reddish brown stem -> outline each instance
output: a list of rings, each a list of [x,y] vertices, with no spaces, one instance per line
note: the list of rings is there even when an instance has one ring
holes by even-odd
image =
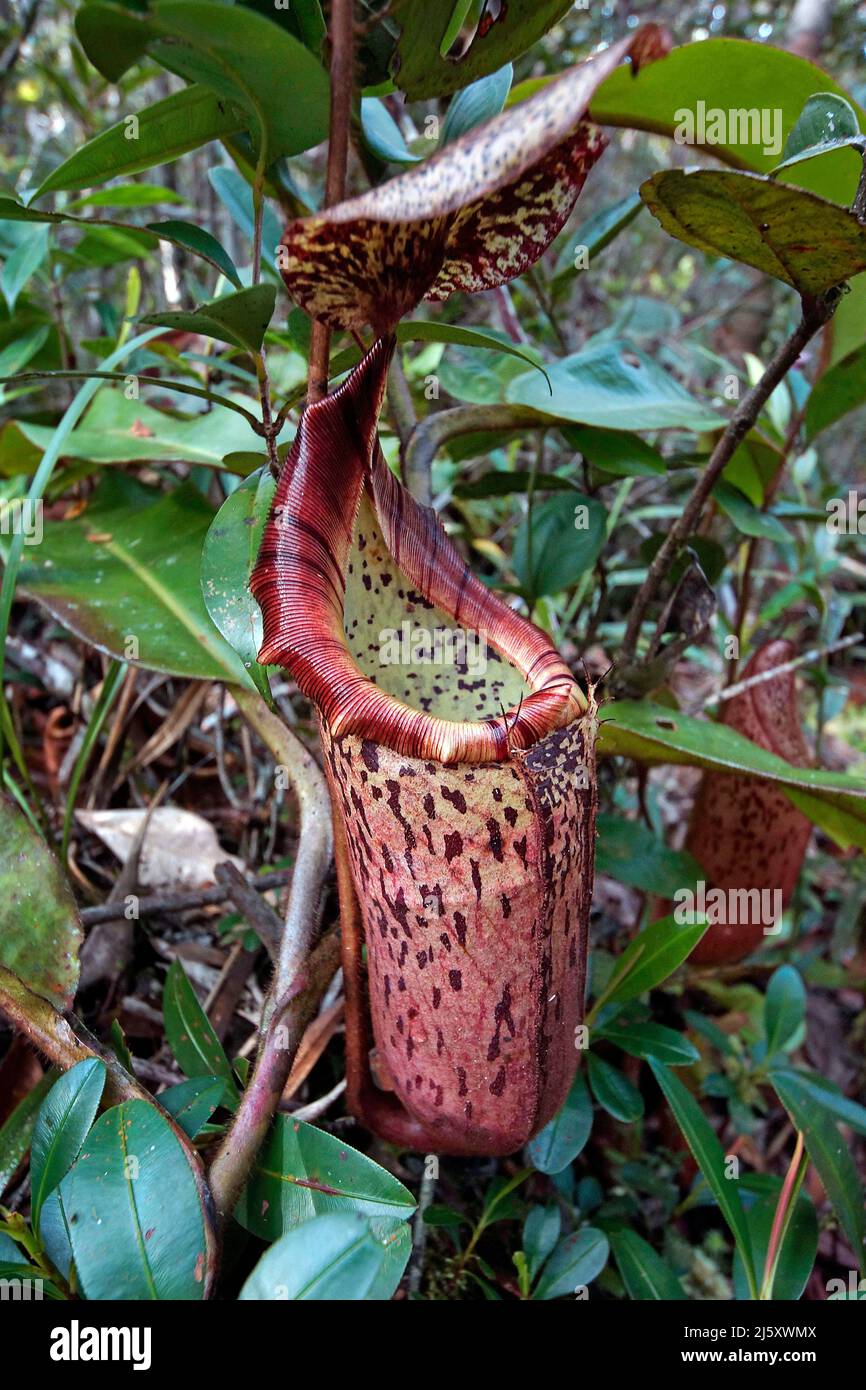
[[[839,297],[832,291],[826,295],[804,300],[802,316],[797,327],[772,358],[761,378],[745,397],[722,434],[682,511],[653,559],[630,614],[620,656],[620,666],[624,671],[633,664],[644,615],[688,536],[694,531],[715,483],[738,447],[755,423],[765,402],[793,365],[809,341],[831,319]]]
[[[735,621],[735,633],[740,648],[743,644],[747,615],[751,599],[752,585],[761,539],[753,536],[748,544],[742,577]],[[772,504],[781,484],[791,451],[799,433],[805,413],[805,405],[791,420],[784,442],[778,467],[766,490],[761,509],[765,513]],[[731,685],[737,676],[738,660],[729,662],[727,681]]]
[[[332,0],[330,32],[331,60],[330,64],[331,94],[329,138],[324,207],[341,202],[345,196],[353,81],[353,0]],[[329,372],[330,330],[321,320],[314,320],[312,325],[308,379],[307,403],[311,404],[327,395]]]
[[[791,1219],[804,1172],[804,1141],[802,1133],[798,1133],[795,1150],[781,1189],[773,1221],[767,1252],[760,1296],[763,1301],[771,1299],[780,1250]]]

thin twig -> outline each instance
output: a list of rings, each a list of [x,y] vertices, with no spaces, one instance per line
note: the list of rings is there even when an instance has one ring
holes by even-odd
[[[330,1107],[346,1090],[346,1082],[344,1078],[323,1096],[291,1112],[291,1118],[307,1122],[311,1122],[321,1117]]]
[[[734,625],[734,630],[738,643],[738,649],[744,645],[746,625],[753,581],[761,540],[759,536],[752,536],[748,543],[740,586]],[[790,455],[798,437],[806,412],[806,401],[794,414],[787,429],[778,466],[766,489],[761,508],[762,512],[767,512],[774,500],[782,481]],[[730,663],[727,684],[734,684],[737,672],[737,660]]]
[[[173,913],[191,910],[209,905],[218,905],[230,900],[226,886],[220,885],[170,896],[155,894],[140,897],[137,906],[140,917],[156,913]],[[81,921],[84,927],[122,918],[128,909],[122,900],[84,908],[80,912]],[[249,880],[249,886],[260,892],[282,887],[288,882],[291,876],[291,870],[279,870]]]
[[[713,695],[703,702],[700,709],[707,709],[737,696],[782,674],[787,673],[848,648],[863,643],[866,639],[863,634],[854,634],[827,646],[810,650],[804,654],[781,664],[767,671],[736,683]]]
[[[216,865],[215,873],[230,902],[254,930],[276,964],[278,958],[282,933],[282,925],[276,913],[258,893],[255,884],[247,881],[233,862],[228,860]]]
[[[419,1294],[423,1276],[429,1226],[425,1220],[426,1209],[431,1205],[435,1192],[436,1179],[434,1166],[427,1163],[426,1158],[419,1191],[418,1205],[413,1224],[413,1246],[408,1273],[408,1293]]]
[[[775,388],[795,363],[809,341],[830,319],[838,302],[838,293],[832,292],[815,298],[803,298],[801,319],[796,329],[777,351],[760,379],[744,398],[717,443],[687,502],[653,559],[631,610],[619,658],[619,666],[625,671],[633,664],[644,615],[688,536],[693,533],[716,482],[738,447],[755,423],[763,406]]]
[[[217,1212],[224,1218],[233,1210],[256,1155],[276,1114],[300,1041],[323,993],[339,964],[339,942],[337,933],[329,933],[310,956],[305,973],[305,984],[293,998],[284,1000],[275,1008],[259,1049],[254,1069],[237,1110],[210,1168],[209,1181]]]

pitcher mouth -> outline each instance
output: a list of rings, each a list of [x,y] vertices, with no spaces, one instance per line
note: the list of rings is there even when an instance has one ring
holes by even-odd
[[[578,717],[587,709],[586,696],[546,635],[475,578],[432,509],[421,507],[392,474],[381,451],[376,428],[395,339],[379,338],[339,389],[306,409],[280,479],[249,587],[263,611],[264,635],[258,661],[283,666],[315,706],[333,736],[356,735],[413,757],[445,763],[503,761]],[[394,571],[428,609],[432,608],[484,640],[521,678],[527,691],[509,706],[480,719],[448,719],[426,711],[381,688],[360,666],[347,637],[345,610],[350,555],[362,505],[371,511]]]

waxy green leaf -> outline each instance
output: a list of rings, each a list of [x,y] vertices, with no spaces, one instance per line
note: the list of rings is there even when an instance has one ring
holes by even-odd
[[[260,1150],[235,1215],[241,1225],[268,1242],[315,1216],[334,1211],[356,1211],[367,1216],[409,1217],[416,1206],[412,1194],[384,1168],[337,1137],[286,1115],[278,1115],[266,1142]]]
[[[61,1182],[77,1157],[95,1117],[103,1091],[106,1072],[104,1064],[95,1057],[77,1063],[55,1082],[40,1108],[31,1143],[31,1219],[34,1230],[39,1230],[39,1219],[46,1200]]]
[[[866,228],[849,209],[827,201],[810,192],[759,175],[723,170],[667,170],[653,176],[641,186],[641,196],[667,233],[711,256],[720,256],[749,265],[794,287],[800,294],[818,295],[866,269]]]
[[[170,1125],[157,1108],[144,1101],[130,1100],[108,1111],[95,1124],[74,1167],[60,1185],[60,1195],[71,1238],[76,1270],[86,1298],[93,1300],[202,1300],[211,1277],[203,1202],[190,1163]]]
[[[258,285],[223,297],[200,306],[194,311],[166,311],[143,316],[140,322],[167,328],[176,331],[197,333],[229,343],[256,354],[260,349],[269,323],[274,312],[276,289],[274,285]]]
[[[188,483],[164,495],[121,475],[107,474],[82,513],[66,520],[45,522],[42,545],[26,552],[19,576],[20,591],[41,603],[72,632],[118,659],[139,661],[147,667],[189,677],[252,684],[242,662],[213,626],[202,599],[199,576],[201,548],[213,514],[199,491]]]
[[[331,1212],[311,1219],[289,1231],[266,1251],[242,1288],[239,1298],[244,1301],[299,1300],[322,1301],[383,1301],[391,1298],[403,1274],[412,1246],[410,1229],[406,1223],[387,1217],[368,1218],[358,1213]]]

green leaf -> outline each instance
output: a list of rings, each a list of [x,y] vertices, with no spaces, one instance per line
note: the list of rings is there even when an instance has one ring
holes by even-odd
[[[179,331],[197,333],[221,340],[255,353],[260,351],[264,336],[274,311],[276,292],[275,286],[262,284],[230,294],[201,306],[193,311],[169,311],[143,316],[140,322]]]
[[[421,156],[413,153],[408,147],[399,126],[383,102],[377,98],[361,98],[361,125],[364,142],[369,150],[383,162],[410,165],[420,162]]]
[[[582,1076],[578,1074],[563,1105],[553,1118],[528,1144],[526,1150],[527,1159],[540,1172],[552,1175],[564,1170],[583,1149],[591,1132],[593,1120],[593,1108],[586,1082]]]
[[[716,771],[726,771],[757,776],[778,783],[790,798],[812,819],[823,824],[822,816],[840,813],[845,817],[850,842],[866,847],[866,791],[860,778],[814,769],[795,767],[726,726],[712,721],[703,720],[645,701],[619,701],[611,706],[599,733],[598,751],[603,755],[620,755],[653,765],[657,763],[685,764]]]
[[[40,227],[38,231],[29,232],[6,258],[0,277],[0,285],[10,316],[14,310],[18,296],[47,255],[49,242],[49,232],[47,227]]]
[[[654,1022],[638,1023],[623,1022],[619,1019],[615,1019],[601,1026],[595,1026],[593,1038],[603,1038],[614,1043],[630,1054],[645,1060],[653,1059],[671,1065],[687,1065],[699,1060],[700,1055],[696,1047],[684,1036],[672,1029]]]
[[[101,190],[73,200],[66,204],[66,211],[76,211],[90,207],[135,208],[160,204],[182,204],[188,201],[185,197],[173,189],[165,185],[142,183],[135,183]]]
[[[507,399],[559,420],[584,423],[604,428],[641,430],[679,428],[701,431],[715,429],[724,423],[721,417],[683,387],[648,356],[620,338],[596,343],[551,365],[547,372],[552,386],[552,397],[535,374],[520,375],[507,386]]]
[[[60,1196],[59,1187],[48,1196],[42,1207],[39,1222],[39,1236],[46,1254],[58,1271],[68,1282],[73,1259],[71,1239]]]
[[[335,1211],[356,1211],[366,1216],[408,1217],[416,1206],[413,1195],[385,1169],[333,1135],[285,1115],[279,1115],[256,1159],[253,1169],[234,1215],[243,1227],[270,1242],[312,1217]]]
[[[69,157],[46,178],[33,196],[31,202],[52,191],[89,188],[119,176],[127,176],[155,166],[169,163],[191,150],[242,129],[244,117],[232,105],[221,100],[205,87],[191,86],[135,113],[136,127],[130,126],[128,117],[95,137]],[[137,128],[137,139],[130,138],[129,131]]]
[[[712,495],[714,499],[742,533],[754,537],[758,537],[782,544],[789,542],[790,536],[782,522],[775,516],[758,508],[736,487],[721,479],[713,486]]]
[[[5,1266],[27,1264],[27,1257],[21,1247],[5,1232],[0,1231],[0,1258]]]
[[[226,1088],[225,1078],[218,1076],[197,1076],[168,1088],[159,1094],[158,1101],[190,1139],[194,1139],[199,1133],[217,1107],[221,1104]]]
[[[55,1079],[51,1073],[46,1073],[11,1111],[0,1127],[0,1197],[2,1197],[29,1148],[40,1105]]]
[[[41,1106],[33,1134],[31,1148],[31,1218],[33,1229],[39,1231],[40,1213],[48,1196],[57,1188],[77,1158],[95,1117],[102,1095],[106,1073],[105,1065],[95,1057],[77,1063],[55,1082]]]
[[[561,1215],[560,1208],[554,1201],[545,1206],[533,1205],[527,1214],[524,1223],[522,1237],[522,1247],[526,1257],[530,1281],[534,1280],[544,1263],[555,1247],[561,1230]]]
[[[41,348],[48,337],[49,327],[45,324],[30,328],[0,350],[0,377],[10,376],[22,370]]]
[[[547,373],[543,365],[535,360],[529,351],[488,330],[477,328],[468,328],[435,320],[415,320],[399,324],[396,331],[397,342],[439,342],[492,351],[527,362],[548,381]]]
[[[620,1230],[610,1233],[610,1244],[620,1274],[630,1299],[637,1300],[679,1301],[685,1298],[681,1283],[669,1266],[643,1238],[629,1230]]]
[[[175,244],[189,249],[213,262],[226,277],[240,289],[241,283],[238,273],[231,259],[219,241],[207,231],[189,222],[174,220],[167,220],[148,224],[148,229],[162,238],[170,240]]]
[[[819,1233],[817,1217],[813,1202],[802,1192],[797,1198],[779,1252],[772,1292],[773,1301],[795,1301],[800,1298],[814,1266],[817,1253]],[[782,1184],[779,1180],[776,1191],[747,1207],[746,1217],[749,1228],[756,1268],[764,1270],[769,1242]],[[748,1288],[741,1260],[738,1253],[734,1260],[733,1272],[734,1294],[737,1299],[748,1300]]]
[[[199,579],[201,548],[213,514],[198,489],[187,483],[164,496],[127,478],[107,474],[83,513],[69,520],[45,522],[42,545],[20,566],[19,591],[43,604],[69,630],[117,659],[130,660],[130,637],[136,638],[134,661],[148,668],[197,679],[211,679],[253,685],[241,662],[214,627],[204,606]]]
[[[852,1128],[861,1135],[866,1136],[866,1108],[844,1096],[835,1085],[819,1074],[807,1071],[801,1068],[790,1069],[780,1063],[774,1068],[774,1072],[780,1075],[787,1075],[789,1071],[799,1089],[807,1094],[831,1116]]]
[[[269,699],[269,688],[266,671],[257,661],[257,654],[262,641],[262,611],[249,590],[249,578],[256,559],[275,490],[275,482],[267,467],[247,478],[224,502],[209,528],[202,551],[201,584],[205,605],[217,629],[238,655],[262,694]]]
[[[617,961],[615,971],[604,992],[605,1003],[621,1005],[656,987],[669,978],[688,956],[707,930],[706,924],[682,925],[676,923],[673,917],[667,917],[651,924],[633,938]]]
[[[571,447],[580,452],[592,466],[615,476],[625,477],[648,476],[660,476],[666,473],[666,465],[659,453],[636,434],[618,430],[594,428],[589,426],[565,426],[562,430],[563,436]]]
[[[581,268],[575,264],[577,250],[585,250],[587,258],[590,262],[634,220],[644,205],[639,193],[635,192],[627,195],[588,218],[567,240],[560,251],[554,269],[554,278],[558,280],[569,277]]]
[[[329,85],[327,74],[310,51],[287,31],[245,7],[214,5],[204,0],[160,0],[149,14],[133,16],[115,5],[86,4],[76,14],[76,29],[89,58],[113,82],[133,63],[147,53],[168,69],[192,83],[202,83],[223,100],[245,110],[248,127],[259,142],[264,137],[269,161],[299,153],[323,141],[328,133]],[[287,99],[287,92],[297,93],[296,99]]]
[[[441,133],[440,148],[444,146],[470,130],[499,114],[504,108],[513,79],[513,67],[509,62],[496,71],[470,84],[455,95],[449,103]]]
[[[547,1300],[568,1295],[574,1295],[581,1287],[590,1284],[604,1268],[609,1256],[609,1247],[606,1235],[601,1231],[591,1227],[585,1227],[561,1240],[547,1262],[532,1296],[533,1300]]]
[[[819,434],[866,401],[866,343],[838,361],[818,378],[808,399],[805,418],[806,437],[811,441]]]
[[[517,528],[513,542],[512,565],[523,590],[531,598],[557,593],[577,582],[584,573],[594,565],[606,542],[607,511],[600,502],[576,491],[534,502],[530,512]]]
[[[571,0],[510,0],[482,35],[477,32],[483,8],[479,3],[461,6],[467,27],[456,51],[451,46],[463,22],[461,18],[455,27],[449,22],[456,6],[431,4],[429,0],[400,0],[392,7],[394,17],[401,30],[393,67],[395,82],[410,100],[449,95],[486,74],[492,73],[528,49],[571,9]],[[444,55],[450,50],[459,60]]]
[[[850,209],[827,201],[810,192],[751,173],[710,170],[664,170],[641,185],[641,196],[667,233],[711,256],[721,256],[750,266],[783,281],[802,294],[818,295],[866,269],[866,229]]]
[[[644,1101],[639,1091],[618,1069],[591,1052],[587,1056],[588,1076],[591,1089],[597,1103],[616,1119],[623,1123],[633,1123],[644,1114]]]
[[[390,1299],[399,1283],[411,1252],[412,1240],[408,1224],[391,1218],[369,1218],[357,1213],[331,1212],[311,1219],[289,1231],[266,1251],[245,1283],[239,1296],[241,1301],[304,1300],[329,1301],[382,1301]]]
[[[722,140],[700,146],[724,162],[766,173],[776,164],[782,152],[785,135],[793,129],[809,97],[822,92],[845,96],[843,89],[818,66],[783,49],[740,39],[714,38],[676,47],[662,60],[643,66],[636,76],[626,65],[617,70],[600,86],[590,104],[590,117],[601,124],[635,128],[682,139],[689,134],[683,113],[696,114],[703,103],[703,110],[755,110],[757,92],[760,96],[759,107],[770,115],[780,111],[780,120],[767,132],[771,139],[755,138],[749,122],[728,124]],[[858,166],[846,151],[801,167],[794,181],[840,203],[850,202],[857,186]]]
[[[848,100],[831,92],[822,92],[809,98],[789,135],[784,148],[782,160],[777,169],[802,161],[861,140],[857,114]]]
[[[688,852],[670,850],[643,821],[629,820],[617,813],[601,813],[597,819],[596,872],[605,874],[620,882],[666,898],[671,898],[678,889],[698,881],[704,874],[694,859]]]
[[[85,460],[98,464],[147,461],[183,461],[221,470],[226,453],[247,451],[260,441],[246,420],[234,411],[216,403],[206,414],[182,417],[153,408],[140,399],[128,398],[125,389],[102,389],[98,393],[82,424],[64,442],[64,458]],[[20,429],[26,440],[42,449],[49,447],[53,432],[52,428],[21,422]],[[142,377],[139,382],[146,383],[148,378]]]
[[[59,1188],[69,1230],[78,1277],[86,1298],[93,1300],[202,1300],[208,1275],[205,1219],[196,1181],[188,1159],[164,1115],[146,1101],[130,1100],[106,1112],[91,1130],[83,1152]]]
[[[793,965],[786,964],[776,970],[769,981],[764,1003],[764,1025],[767,1043],[767,1055],[771,1056],[779,1050],[790,1050],[805,1027],[806,991],[801,975]]]
[[[96,4],[85,4],[77,12],[75,22],[77,35],[85,52],[98,71],[111,82],[116,83],[130,67],[143,58],[147,49],[148,29],[143,16],[130,12],[135,6]]]
[[[773,1068],[770,1072],[770,1079],[795,1128],[802,1133],[806,1148],[862,1271],[865,1262],[866,1218],[864,1211],[864,1190],[849,1148],[812,1088],[802,1084],[800,1077],[790,1070]]]
[[[735,1181],[725,1177],[726,1158],[720,1142],[697,1102],[679,1079],[661,1063],[650,1061],[650,1065],[699,1168],[716,1200],[733,1236],[745,1269],[751,1297],[757,1297],[757,1283],[749,1228]]]
[[[0,797],[0,963],[14,973],[30,990],[56,1005],[61,1011],[70,1007],[78,983],[79,969],[78,954],[83,938],[76,905],[60,866],[22,812],[8,798]]]
[[[171,1050],[182,1070],[188,1078],[217,1076],[224,1082],[223,1103],[233,1106],[237,1099],[237,1091],[231,1065],[179,961],[174,960],[168,970],[163,993],[163,1010],[166,1035]]]

